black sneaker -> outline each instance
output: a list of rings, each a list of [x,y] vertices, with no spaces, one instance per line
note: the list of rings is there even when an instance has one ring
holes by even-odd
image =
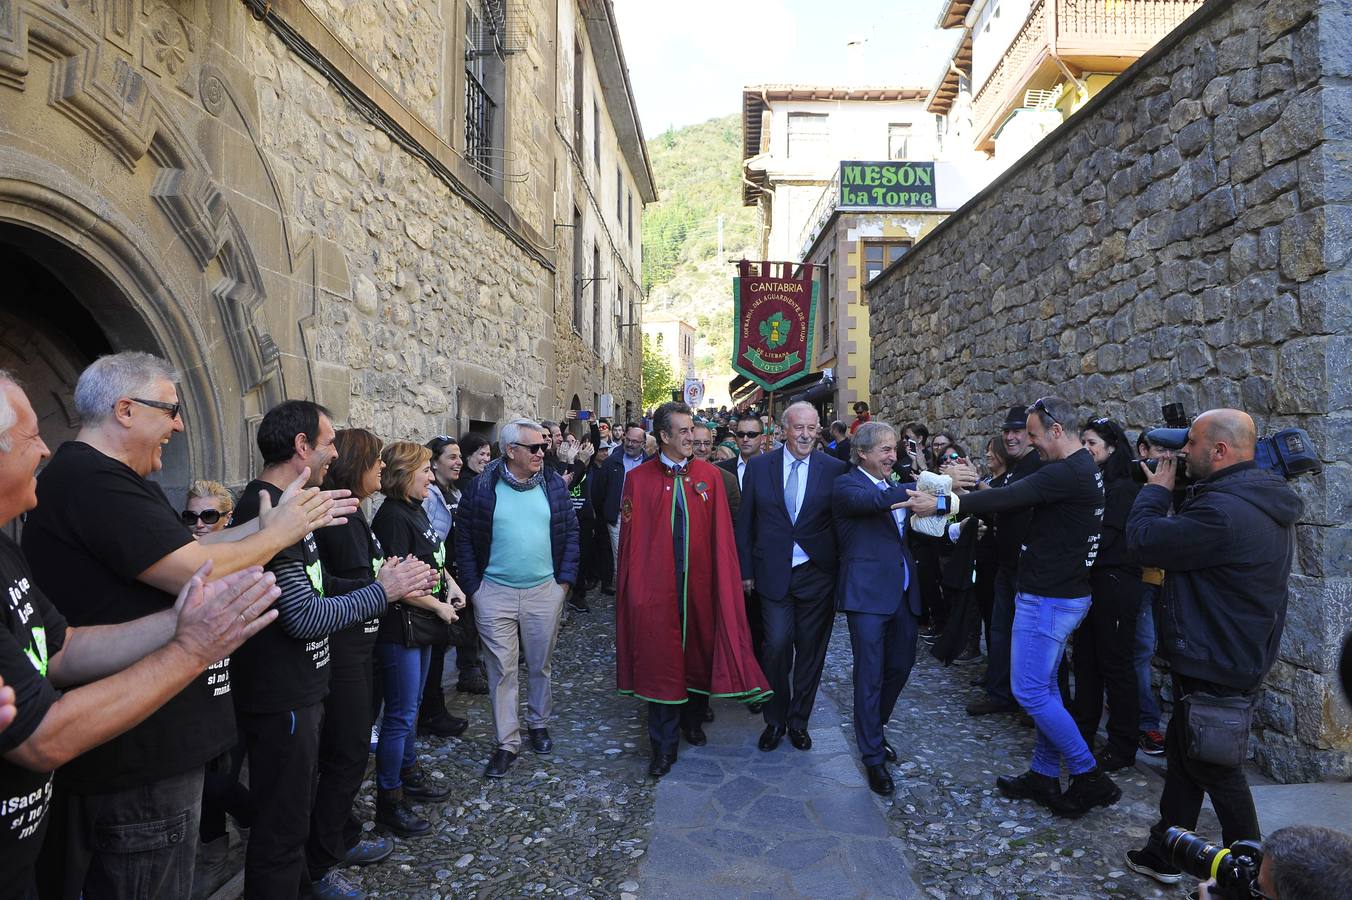
[[[1138,850],[1129,850],[1125,855],[1127,867],[1136,872],[1151,878],[1163,884],[1170,885],[1177,884],[1184,876],[1179,868],[1164,860],[1148,848]]]
[[[1102,769],[1097,766],[1088,772],[1072,777],[1068,789],[1049,804],[1053,812],[1063,817],[1078,818],[1096,807],[1113,805],[1121,796],[1121,790]]]
[[[1133,750],[1131,756],[1127,756],[1110,748],[1106,748],[1094,755],[1099,768],[1107,772],[1117,771],[1131,767],[1135,764],[1135,755]]]
[[[988,696],[980,700],[967,704],[966,711],[969,716],[980,716],[984,715],[1019,712],[1020,708],[1016,703],[1003,701],[993,697]]]
[[[477,666],[468,670],[462,670],[455,689],[460,693],[487,694],[489,687],[486,677]]]
[[[999,776],[996,780],[997,787],[1003,795],[1012,799],[1028,799],[1050,808],[1054,799],[1059,800],[1062,794],[1059,779],[1029,770],[1021,775],[1014,777]]]
[[[591,610],[584,597],[578,596],[570,593],[567,603],[568,609],[581,613],[590,613]]]

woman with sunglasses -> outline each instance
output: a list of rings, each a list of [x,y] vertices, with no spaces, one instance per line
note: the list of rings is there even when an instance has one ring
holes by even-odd
[[[182,521],[196,540],[205,535],[222,530],[229,524],[230,516],[234,509],[234,499],[226,487],[217,481],[201,479],[193,482],[189,489],[184,510],[180,515]]]
[[[1081,429],[1081,441],[1097,463],[1103,476],[1105,500],[1100,545],[1091,570],[1092,601],[1084,620],[1075,632],[1072,659],[1076,688],[1071,711],[1082,736],[1091,748],[1102,714],[1106,694],[1108,707],[1107,744],[1096,756],[1100,768],[1115,771],[1133,765],[1138,747],[1139,698],[1132,656],[1144,588],[1141,568],[1128,553],[1125,534],[1127,518],[1142,486],[1133,478],[1132,447],[1121,425],[1109,418],[1094,418]]]
[[[227,828],[227,813],[245,827],[252,824],[253,812],[247,789],[239,780],[244,758],[243,747],[239,745],[207,763],[204,771],[202,806],[199,824],[200,856],[196,880],[212,890],[229,879],[229,838]],[[199,479],[191,483],[180,518],[195,540],[227,528],[235,505],[234,499],[228,489],[217,480]],[[223,670],[228,666],[228,659],[219,664]]]

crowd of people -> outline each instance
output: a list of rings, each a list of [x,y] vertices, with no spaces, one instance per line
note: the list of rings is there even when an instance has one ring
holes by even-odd
[[[589,590],[615,595],[617,689],[646,702],[653,778],[676,765],[680,744],[704,745],[714,697],[736,699],[764,721],[759,750],[812,749],[811,716],[836,612],[844,612],[854,659],[854,731],[869,787],[884,796],[895,791],[888,765],[905,753],[884,732],[921,648],[948,664],[986,663],[969,715],[1024,715],[1037,730],[1029,771],[997,778],[999,791],[1073,818],[1119,798],[1110,774],[1146,751],[1169,759],[1158,824],[1128,865],[1167,884],[1182,878],[1163,844],[1168,827],[1195,827],[1204,793],[1211,796],[1228,842],[1260,836],[1236,741],[1209,712],[1248,708],[1276,654],[1299,501],[1280,478],[1253,466],[1254,423],[1240,411],[1216,410],[1197,418],[1182,456],[1193,486],[1179,493],[1174,455],[1052,396],[1010,410],[976,466],[952,432],[880,422],[861,401],[852,421],[822,425],[813,405],[796,402],[774,417],[664,404],[643,420],[618,424],[579,412],[563,423],[518,418],[497,434],[386,440],[364,427],[338,428],[324,406],[297,399],[276,404],[257,424],[258,476],[237,494],[203,476],[176,510],[153,477],[184,421],[174,373],[160,358],[130,351],[100,358],[80,375],[74,398],[81,430],[51,454],[23,386],[0,371],[0,525],[22,522],[21,543],[0,535],[0,575],[8,588],[0,661],[0,895],[44,898],[189,897],[219,876],[234,829],[245,837],[245,897],[362,897],[343,870],[388,859],[395,841],[431,831],[417,804],[445,800],[450,786],[419,765],[415,736],[459,737],[469,724],[449,711],[443,687],[453,652],[457,691],[488,696],[494,736],[484,778],[507,778],[520,753],[551,754],[552,657],[566,608],[585,615]],[[1157,651],[1170,665],[1164,685],[1176,711],[1162,737],[1151,661]],[[374,829],[363,828],[355,801],[372,762],[376,787]],[[1106,741],[1095,746],[1106,706]]]

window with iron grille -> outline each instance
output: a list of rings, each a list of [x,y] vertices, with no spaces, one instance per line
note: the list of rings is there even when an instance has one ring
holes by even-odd
[[[583,238],[583,224],[581,211],[575,207],[573,214],[573,279],[574,283],[572,324],[575,332],[582,334],[584,319],[583,287],[585,276],[585,246]]]
[[[593,312],[592,327],[592,341],[593,349],[599,353],[602,347],[601,333],[602,315],[602,296],[601,291],[602,283],[600,269],[601,261],[600,248],[599,243],[594,245],[593,250],[592,283]]]
[[[484,180],[496,186],[500,186],[502,171],[502,128],[501,103],[505,78],[505,52],[502,41],[505,25],[505,9],[501,3],[492,4],[485,10],[477,0],[469,0],[465,7],[464,51],[465,65],[465,105],[464,112],[465,158]]]

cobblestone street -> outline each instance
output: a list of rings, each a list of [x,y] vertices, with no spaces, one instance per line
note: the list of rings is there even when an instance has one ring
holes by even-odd
[[[850,654],[845,623],[837,621],[813,728],[816,745],[809,757],[785,746],[766,758],[752,749],[761,722],[733,703],[718,703],[708,748],[686,748],[660,796],[646,773],[648,751],[640,703],[619,697],[613,690],[613,608],[610,598],[593,598],[593,614],[569,614],[556,651],[556,752],[547,758],[525,753],[502,782],[481,778],[492,744],[487,698],[450,694],[452,709],[472,722],[464,739],[419,739],[424,764],[453,787],[449,802],[419,807],[435,826],[430,837],[402,841],[388,863],[348,873],[374,897],[479,897],[562,896],[603,898],[714,895],[682,890],[679,872],[725,897],[837,896],[1022,897],[1181,897],[1125,870],[1121,855],[1141,840],[1154,816],[1161,779],[1145,767],[1114,775],[1125,794],[1119,804],[1075,822],[1062,821],[1034,804],[1006,801],[994,791],[994,776],[1025,769],[1034,733],[1009,715],[972,719],[962,713],[976,668],[942,668],[923,652],[887,732],[902,759],[893,769],[898,791],[891,802],[868,795],[855,758],[850,717]],[[799,795],[817,808],[810,826],[773,816],[740,815],[754,797],[729,802],[725,790],[747,791]],[[673,866],[672,852],[691,845],[724,850],[701,858],[703,865]],[[705,818],[696,806],[684,786],[709,792],[715,813]],[[812,879],[812,867],[840,867],[842,884]],[[853,861],[889,859],[888,872],[870,873]],[[362,816],[369,820],[373,785],[368,781],[361,796]],[[830,854],[802,852],[817,839],[830,845]],[[1206,810],[1201,828],[1215,834],[1215,821]],[[777,868],[785,874],[783,883],[763,880]],[[799,851],[774,853],[789,842]]]

